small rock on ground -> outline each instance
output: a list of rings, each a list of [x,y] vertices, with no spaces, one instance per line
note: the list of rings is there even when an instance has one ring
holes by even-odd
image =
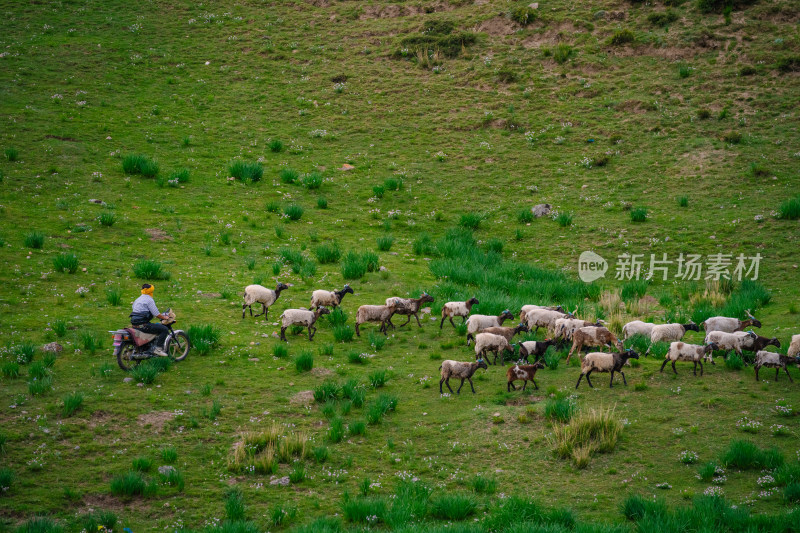
[[[546,216],[550,214],[552,207],[550,204],[539,204],[534,206],[531,210],[535,217],[539,218],[540,217]]]
[[[135,380],[131,377],[126,377],[123,379],[123,383],[128,383],[133,381]]]
[[[162,465],[164,466],[159,466],[158,469],[159,474],[166,476],[173,472],[177,471],[176,470],[173,466],[167,465]]]
[[[290,480],[288,476],[284,476],[279,478],[270,481],[270,485],[274,485],[287,486],[290,484]]]

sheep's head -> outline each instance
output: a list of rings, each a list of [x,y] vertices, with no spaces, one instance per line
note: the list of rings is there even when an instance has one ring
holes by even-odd
[[[543,361],[540,360],[533,363],[532,366],[533,369],[544,369],[545,367],[545,365]]]
[[[751,330],[747,332],[747,336],[751,337],[753,339],[757,339],[758,337],[758,335],[756,333]]]
[[[289,288],[289,286],[283,283],[279,282],[278,282],[276,286],[275,292],[278,293]]]
[[[513,320],[514,316],[507,308],[506,310],[504,310],[500,316],[501,319],[506,320],[504,319]]]
[[[717,343],[716,342],[712,342],[706,345],[705,353],[706,352],[707,353],[711,351],[719,350],[720,349]]]
[[[515,334],[522,332],[527,332],[528,330],[527,325],[523,323],[521,323],[515,328],[514,333]]]
[[[696,323],[691,322],[687,324],[683,324],[683,326],[684,330],[689,331],[699,331],[699,327]]]
[[[628,358],[639,359],[639,354],[632,349],[633,348],[629,348],[624,352],[623,352],[627,357]]]
[[[343,290],[343,294],[348,294],[346,293],[354,294],[354,293],[353,289],[348,285],[350,284],[345,284]]]
[[[475,305],[479,304],[479,300],[475,297],[473,296],[466,302],[471,305]]]
[[[777,338],[773,337],[768,341],[766,345],[772,345],[778,348],[780,348],[781,345],[779,340]]]
[[[574,313],[567,310],[568,311],[564,311],[564,312],[568,318],[572,319],[576,317],[575,316]]]
[[[488,370],[488,367],[486,363],[483,359],[478,359],[477,362],[477,366],[478,368],[482,368]]]
[[[434,298],[426,292],[423,292],[423,293],[420,298],[420,303],[430,302],[434,302]]]
[[[751,318],[752,322],[752,326],[760,328],[762,327],[762,323],[758,320],[754,318]]]
[[[324,307],[320,307],[318,310],[319,315],[326,315],[330,314],[331,311],[328,309]]]
[[[622,351],[624,350],[624,346],[622,341],[618,339],[616,341],[617,350]]]
[[[556,311],[561,312],[563,313],[564,311],[563,307],[560,305],[558,305],[554,307],[555,312]]]

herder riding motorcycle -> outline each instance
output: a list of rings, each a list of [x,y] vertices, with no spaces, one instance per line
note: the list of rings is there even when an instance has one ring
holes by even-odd
[[[114,354],[121,369],[128,371],[138,365],[141,361],[159,356],[154,353],[156,334],[145,333],[134,327],[130,327],[109,332],[113,334]],[[176,321],[176,314],[169,308],[165,314],[169,317],[159,322],[169,328],[170,332],[165,341],[163,349],[172,361],[181,361],[186,358],[191,348],[191,344],[187,334],[182,330],[173,330],[172,326]]]

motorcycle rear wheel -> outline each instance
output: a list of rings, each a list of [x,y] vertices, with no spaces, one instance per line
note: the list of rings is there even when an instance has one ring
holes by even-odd
[[[130,371],[140,363],[140,360],[133,358],[135,350],[135,344],[130,341],[123,341],[117,354],[117,361],[120,368],[125,371]]]
[[[190,350],[191,346],[188,336],[184,331],[177,331],[174,335],[170,337],[165,348],[165,349],[171,360],[178,362],[183,361],[187,356]]]

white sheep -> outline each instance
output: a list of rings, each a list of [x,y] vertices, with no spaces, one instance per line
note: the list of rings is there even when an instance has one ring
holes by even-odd
[[[473,394],[475,393],[472,377],[478,368],[488,369],[487,365],[482,359],[475,362],[460,362],[452,360],[445,360],[440,367],[441,372],[440,387],[440,394],[443,393],[442,384],[445,383],[452,394],[453,391],[449,384],[449,379],[453,377],[461,380],[461,383],[456,393],[459,394],[465,380],[469,381]]]
[[[718,349],[718,346],[713,342],[706,345],[687,344],[681,341],[677,341],[671,343],[660,370],[662,373],[667,363],[671,361],[672,369],[676,375],[675,361],[686,361],[694,363],[694,375],[696,376],[696,370],[699,362],[702,377],[704,371],[702,359],[706,358],[710,358],[712,351]]]
[[[501,364],[504,364],[505,357],[503,352],[507,351],[513,354],[514,349],[507,338],[501,335],[485,333],[478,333],[475,338],[476,342],[475,347],[476,359],[482,359],[486,358],[487,362],[486,352],[494,352],[494,360],[493,364],[495,364],[499,354],[501,359]]]
[[[622,368],[630,358],[638,359],[639,355],[634,351],[630,349],[616,353],[592,352],[586,355],[581,364],[581,374],[576,384],[576,390],[585,375],[588,384],[593,388],[589,377],[592,372],[611,373],[610,387],[613,387],[613,377],[615,372],[619,373],[623,376],[623,380],[626,386],[627,382]]]
[[[369,322],[381,322],[380,331],[387,335],[387,325],[388,321],[394,313],[398,302],[394,299],[390,305],[363,305],[359,307],[357,311],[355,329],[357,336],[361,336],[359,327],[362,323]]]
[[[539,327],[543,327],[548,331],[553,332],[555,329],[555,321],[561,318],[573,318],[574,316],[570,313],[564,313],[559,311],[548,309],[531,309],[526,312],[525,321],[529,330],[534,330],[535,333],[538,332]]]
[[[674,323],[662,324],[656,325],[652,328],[650,337],[651,343],[660,342],[669,342],[680,341],[688,330],[699,331],[698,325],[691,323],[686,324]]]
[[[706,332],[717,331],[721,331],[731,333],[744,330],[751,327],[756,327],[760,328],[763,324],[750,314],[749,310],[745,311],[749,319],[745,320],[741,320],[734,318],[718,316],[708,318],[701,324],[704,328]]]
[[[778,380],[779,369],[782,368],[789,378],[790,382],[793,382],[792,378],[787,369],[787,365],[793,363],[800,363],[800,357],[794,357],[786,356],[776,353],[764,351],[757,351],[754,368],[755,372],[755,379],[759,382],[759,369],[762,367],[775,368],[775,381]]]
[[[467,320],[467,331],[474,336],[476,334],[489,327],[497,327],[502,326],[503,321],[507,319],[512,320],[514,317],[509,310],[504,310],[499,316],[489,315],[471,315]]]
[[[656,324],[652,323],[647,323],[639,320],[635,320],[625,324],[622,329],[623,339],[627,339],[637,334],[650,338],[652,330]]]
[[[282,324],[280,336],[282,340],[286,341],[285,332],[287,328],[293,325],[300,325],[308,328],[309,341],[313,340],[313,336],[317,329],[315,323],[321,315],[330,313],[329,309],[322,307],[318,307],[315,311],[303,309],[286,309],[281,316]]]
[[[473,297],[466,301],[457,302],[457,301],[445,303],[442,308],[442,312],[440,326],[441,330],[445,319],[445,318],[449,318],[450,323],[455,327],[455,325],[452,319],[455,316],[459,316],[463,319],[462,324],[465,323],[471,311],[472,306],[479,303],[478,299]]]
[[[246,286],[244,293],[244,303],[242,307],[242,318],[245,318],[246,309],[249,309],[251,317],[257,317],[263,314],[266,322],[269,307],[279,298],[281,291],[289,288],[288,285],[279,282],[276,286],[276,290],[272,290],[257,284]],[[262,313],[254,315],[251,306],[255,303],[262,303]]]
[[[312,292],[310,310],[324,306],[334,308],[338,307],[346,294],[354,294],[353,289],[346,283],[342,289],[337,291],[316,290]]]
[[[790,345],[787,352],[787,356],[794,357],[800,356],[800,334],[796,335],[793,335],[791,341]]]
[[[603,323],[601,320],[593,322],[572,318],[558,318],[554,324],[554,338],[563,338],[564,340],[571,341],[575,331],[583,327],[587,327],[591,326],[602,327]]]
[[[529,304],[522,306],[520,313],[520,321],[525,323],[527,314],[530,310],[538,309],[552,310],[564,313],[562,306],[542,306]]]
[[[756,333],[750,332],[744,336],[737,335],[733,333],[718,331],[711,331],[706,334],[705,339],[705,344],[714,343],[718,346],[718,349],[725,352],[724,357],[726,357],[730,351],[734,351],[740,356],[742,356],[743,345],[745,342],[745,337],[749,336],[752,338],[757,337]]]

